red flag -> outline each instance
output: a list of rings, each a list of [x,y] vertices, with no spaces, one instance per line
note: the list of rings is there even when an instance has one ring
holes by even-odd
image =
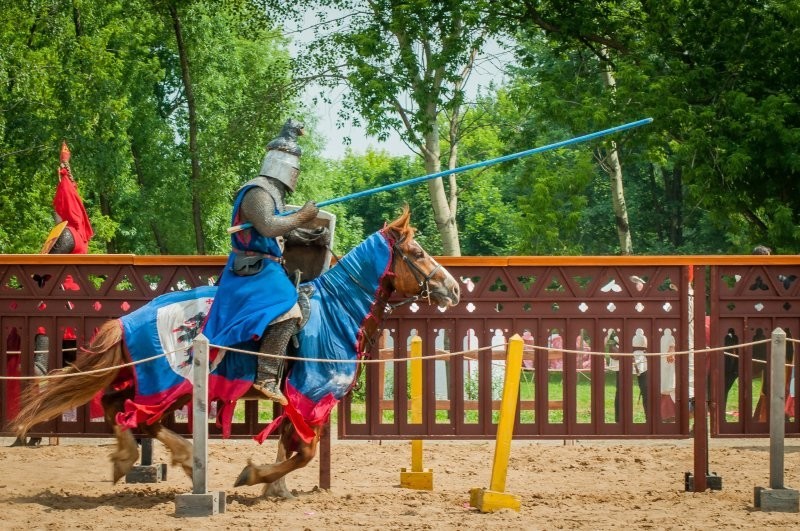
[[[70,151],[64,141],[61,148],[59,175],[59,183],[53,201],[53,208],[63,221],[67,221],[67,229],[72,232],[75,242],[75,247],[71,254],[85,254],[88,250],[88,243],[94,233],[82,201],[80,197],[69,166]]]

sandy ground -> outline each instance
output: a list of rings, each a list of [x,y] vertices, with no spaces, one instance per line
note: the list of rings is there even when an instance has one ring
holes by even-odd
[[[205,529],[461,529],[613,529],[627,527],[642,529],[800,529],[800,513],[765,513],[753,508],[753,487],[769,487],[768,439],[711,441],[711,470],[723,477],[723,490],[694,493],[684,492],[684,473],[693,469],[692,442],[634,442],[582,441],[566,446],[562,441],[514,442],[505,491],[521,498],[521,512],[507,510],[483,514],[469,507],[469,488],[489,486],[494,442],[424,442],[424,467],[434,470],[434,491],[413,491],[399,487],[400,467],[410,467],[410,443],[332,441],[332,489],[324,492],[318,489],[318,461],[288,477],[287,485],[299,496],[292,501],[262,498],[260,486],[232,488],[233,481],[249,457],[262,464],[273,461],[276,442],[268,441],[261,447],[252,441],[211,441],[209,451],[209,490],[227,493],[226,513],[203,518],[176,517],[175,496],[191,492],[191,482],[179,468],[169,467],[166,481],[155,484],[112,484],[108,454],[114,449],[111,440],[62,439],[58,446],[24,447],[7,447],[12,439],[0,439],[0,529],[79,529],[192,530]],[[785,458],[785,487],[800,488],[800,443],[788,439]],[[154,443],[154,463],[169,462],[164,446]]]

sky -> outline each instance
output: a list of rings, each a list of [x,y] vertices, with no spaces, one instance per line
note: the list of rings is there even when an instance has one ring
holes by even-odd
[[[340,88],[328,94],[331,103],[313,102],[314,97],[318,96],[319,88],[306,89],[303,100],[309,109],[313,109],[318,120],[317,127],[312,130],[325,138],[323,153],[326,158],[341,159],[349,148],[356,153],[363,154],[370,148],[380,151],[385,151],[392,155],[400,156],[413,155],[412,151],[402,142],[397,134],[392,132],[386,141],[381,141],[374,137],[368,137],[363,127],[358,127],[348,124],[342,129],[336,129],[337,113],[341,106],[344,90]],[[501,60],[478,60],[467,86],[468,96],[475,96],[482,87],[486,87],[492,81],[497,83],[502,81]],[[309,28],[319,21],[315,12],[308,12],[302,25],[288,28],[293,44],[289,47],[292,54],[297,53],[297,49],[313,39],[313,31]],[[487,46],[487,55],[494,58],[503,52],[497,43]],[[349,137],[351,141],[350,145],[344,144],[343,137]]]
[[[304,102],[309,108],[314,110],[318,121],[317,126],[314,131],[324,136],[326,143],[323,152],[323,156],[330,159],[341,159],[349,148],[356,153],[365,153],[370,147],[377,151],[385,151],[394,156],[413,155],[410,149],[402,142],[397,134],[393,132],[386,141],[381,141],[376,138],[367,136],[363,127],[357,127],[350,124],[341,129],[336,129],[337,113],[341,106],[341,95],[331,94],[331,103],[319,102],[315,105],[312,100],[318,93],[314,90],[307,90],[304,96]],[[343,137],[349,137],[351,141],[349,146],[343,141]]]

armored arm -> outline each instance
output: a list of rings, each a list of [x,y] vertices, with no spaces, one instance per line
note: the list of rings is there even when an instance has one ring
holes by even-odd
[[[252,223],[254,229],[264,236],[272,238],[282,236],[288,232],[301,226],[315,219],[319,210],[313,202],[309,201],[299,211],[283,216],[275,215],[275,202],[267,191],[257,186],[248,190],[243,197],[240,207],[240,218],[244,221]]]

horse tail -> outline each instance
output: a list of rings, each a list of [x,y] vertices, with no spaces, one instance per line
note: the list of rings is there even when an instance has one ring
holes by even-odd
[[[118,366],[125,363],[122,346],[122,328],[120,320],[109,320],[101,326],[82,355],[78,357],[75,364],[49,373],[62,376],[45,380],[39,385],[30,385],[21,395],[20,402],[23,406],[12,424],[12,430],[22,437],[36,424],[47,421],[71,409],[87,403],[100,391],[111,385],[119,371]]]

